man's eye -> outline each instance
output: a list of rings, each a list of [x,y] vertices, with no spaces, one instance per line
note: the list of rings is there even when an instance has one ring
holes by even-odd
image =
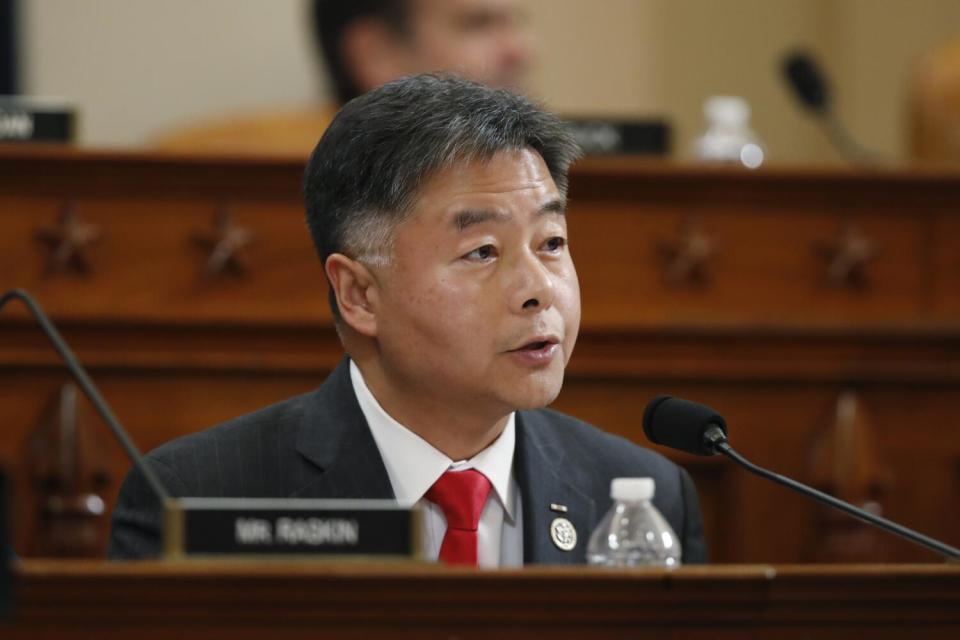
[[[471,14],[464,15],[459,18],[457,25],[462,32],[467,33],[481,33],[486,31],[490,31],[497,27],[509,25],[509,20],[507,16],[500,16],[493,12],[486,12],[478,11]]]
[[[496,251],[493,245],[485,245],[475,249],[464,256],[464,259],[478,261],[486,261],[491,259],[496,256]]]
[[[562,237],[553,237],[544,242],[544,247],[547,251],[552,252],[558,252],[563,249],[566,245],[566,239]]]

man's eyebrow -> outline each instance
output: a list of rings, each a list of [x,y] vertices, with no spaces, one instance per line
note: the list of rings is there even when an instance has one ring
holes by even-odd
[[[480,210],[463,210],[456,213],[452,219],[452,225],[459,231],[463,231],[469,227],[491,221],[500,222],[508,221],[512,216],[506,213],[482,209]],[[548,214],[552,214],[565,215],[566,203],[560,199],[554,199],[541,206],[537,211],[537,216]]]
[[[463,210],[456,213],[452,219],[452,224],[458,231],[462,231],[471,226],[481,224],[490,221],[496,221],[501,222],[509,220],[511,216],[505,213],[488,210]]]
[[[565,215],[566,209],[566,202],[561,199],[554,199],[541,206],[538,211],[538,215],[550,213],[554,214]]]

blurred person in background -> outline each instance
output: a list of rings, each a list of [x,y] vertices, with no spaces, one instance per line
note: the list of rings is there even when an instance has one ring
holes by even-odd
[[[359,95],[399,77],[427,72],[448,71],[490,86],[523,91],[535,54],[519,0],[312,0],[310,18],[317,56],[325,63],[336,103],[320,104],[309,110],[283,110],[193,126],[168,133],[155,139],[155,147],[167,151],[309,156],[314,144],[342,104]]]

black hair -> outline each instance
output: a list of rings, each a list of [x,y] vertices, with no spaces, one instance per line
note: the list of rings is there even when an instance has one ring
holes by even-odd
[[[326,64],[335,92],[340,103],[345,103],[362,93],[346,66],[343,56],[343,35],[348,26],[355,21],[362,18],[376,18],[395,31],[399,37],[408,33],[409,0],[313,0],[310,18],[318,54],[322,57]]]

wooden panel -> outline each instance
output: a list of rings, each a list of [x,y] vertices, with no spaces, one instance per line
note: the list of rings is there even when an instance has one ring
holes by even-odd
[[[103,371],[96,375],[97,385],[119,419],[125,424],[138,447],[146,452],[172,439],[312,389],[322,380],[322,375],[205,375],[199,372],[170,374],[142,373],[131,375],[128,370],[115,372]],[[64,380],[64,375],[54,370],[0,373],[0,405],[5,408],[3,423],[4,435],[0,440],[0,463],[12,470],[17,482],[14,487],[14,513],[12,543],[20,554],[29,554],[37,524],[41,494],[35,476],[31,472],[31,458],[25,447],[30,435],[35,430],[44,407]],[[101,453],[110,470],[110,483],[103,496],[109,514],[130,463],[120,446],[109,434],[106,426],[84,399],[78,419],[81,428],[90,431],[101,445]],[[104,517],[99,551],[105,552],[108,526]]]
[[[711,375],[694,378],[696,370],[660,372],[656,361],[706,360],[663,347],[650,362],[602,376],[581,369],[575,356],[557,407],[642,444],[645,440],[639,423],[644,404],[662,391],[703,401],[723,412],[730,422],[732,442],[743,454],[772,469],[809,482],[807,462],[816,432],[840,393],[850,386],[819,361],[820,371],[791,378],[791,363],[776,362],[737,366]],[[237,333],[235,345],[198,353],[198,362],[191,362],[182,354],[141,354],[141,362],[124,357],[124,348],[80,351],[81,358],[94,363],[99,386],[144,451],[165,441],[307,390],[319,383],[340,356],[334,338],[292,339],[291,348],[307,345],[308,355],[285,358],[279,349],[267,360],[257,360],[257,348]],[[924,532],[956,543],[960,536],[955,520],[941,515],[960,495],[960,443],[944,434],[943,416],[949,416],[957,388],[897,377],[871,381],[865,379],[855,386],[876,419],[882,453],[891,465],[895,483],[883,506],[886,514]],[[702,496],[711,557],[724,562],[784,562],[810,559],[816,539],[817,507],[784,489],[752,477],[721,458],[706,459],[663,452],[691,470]],[[0,439],[0,460],[23,463],[22,444],[63,377],[47,352],[27,367],[15,367],[0,375],[0,404],[16,409],[5,415],[5,438]],[[35,494],[23,485],[18,492],[15,546],[22,551],[31,535],[30,507]],[[889,537],[884,560],[933,560],[930,554]],[[110,506],[128,462],[115,445],[107,445],[115,483],[105,498]],[[89,429],[105,429],[88,409],[84,418]],[[806,356],[818,361],[822,352],[814,351]],[[81,333],[79,343],[95,342]],[[808,369],[798,360],[797,369]]]
[[[585,321],[557,407],[641,443],[640,415],[648,398],[663,391],[709,403],[729,417],[734,446],[758,463],[802,480],[825,482],[813,459],[841,395],[851,391],[869,414],[878,454],[891,481],[879,501],[883,513],[927,533],[960,545],[960,519],[948,517],[960,498],[960,443],[952,434],[960,374],[960,172],[769,170],[756,172],[678,167],[639,160],[585,160],[572,173],[569,219],[572,247],[582,285]],[[0,288],[26,286],[40,297],[143,450],[316,386],[342,355],[327,309],[323,275],[305,229],[299,193],[302,165],[292,162],[0,148]],[[689,468],[701,492],[712,559],[727,562],[809,562],[832,533],[819,508],[722,461],[667,453]],[[52,352],[16,303],[0,317],[0,405],[4,410],[0,461],[14,468],[17,487],[14,545],[23,554],[37,529],[37,480],[30,476],[26,443],[65,377]],[[45,272],[47,250],[35,234],[54,226],[68,204],[80,219],[99,228],[101,237],[88,251],[88,274]],[[247,275],[203,276],[205,253],[195,240],[225,211],[254,238],[243,254]],[[819,250],[850,224],[877,250],[864,267],[864,287],[827,283],[827,262]],[[666,281],[664,249],[690,224],[710,240],[701,281]],[[927,561],[933,556],[887,537],[876,560]],[[128,464],[106,437],[103,449],[113,484],[103,497],[109,507]],[[90,430],[104,429],[83,404],[79,419]]]
[[[329,323],[325,278],[304,225],[302,207],[297,203],[245,203],[223,204],[215,200],[178,198],[144,200],[133,195],[63,200],[46,198],[0,197],[4,233],[0,237],[0,286],[26,288],[36,296],[53,316],[82,321],[108,317],[112,322],[157,323],[171,322],[300,324]],[[84,222],[99,228],[102,238],[86,251],[92,269],[89,275],[46,273],[47,249],[35,238],[40,229],[55,229],[61,211],[68,201]],[[238,276],[204,277],[203,270],[209,252],[194,239],[214,229],[215,219],[224,206],[232,215],[234,224],[251,232],[253,239],[243,258],[249,273]]]
[[[189,564],[121,563],[117,564],[29,562],[17,570],[18,604],[11,621],[0,628],[5,638],[151,638],[319,638],[490,638],[636,638],[640,633],[673,638],[732,638],[755,637],[800,638],[895,638],[918,633],[926,638],[954,638],[960,631],[960,568],[944,566],[846,566],[832,567],[750,566],[621,571],[582,568],[565,568],[483,571],[448,569],[440,566],[213,563]]]
[[[556,405],[560,410],[575,411],[578,416],[637,442],[645,442],[640,421],[643,406],[649,398],[664,391],[703,402],[720,411],[728,421],[732,446],[754,462],[804,482],[812,482],[810,461],[816,432],[846,386],[798,383],[785,388],[779,383],[680,382],[671,384],[604,380],[582,381],[577,379],[569,381]],[[904,389],[897,385],[861,385],[856,387],[874,417],[879,434],[878,446],[890,469],[894,485],[880,505],[883,514],[908,526],[956,544],[960,538],[957,520],[941,511],[960,496],[960,447],[954,438],[943,438],[943,425],[936,422],[956,399],[956,388],[926,389]],[[825,508],[770,482],[754,477],[725,459],[684,456],[653,447],[684,465],[693,475],[704,498],[705,523],[712,557],[723,562],[767,562],[808,561],[813,560],[821,531],[816,523]],[[892,536],[884,535],[878,559],[893,561],[935,561],[938,556]]]
[[[938,241],[930,243],[937,248],[929,257],[934,265],[935,278],[934,283],[935,313],[951,317],[960,317],[960,203],[955,202],[949,209],[945,209],[936,216],[932,232]]]
[[[584,321],[587,326],[632,327],[638,325],[727,325],[786,326],[835,325],[844,321],[887,326],[901,320],[918,320],[929,306],[924,239],[928,237],[925,218],[820,212],[783,207],[778,210],[712,208],[706,203],[694,211],[672,210],[643,205],[607,207],[576,203],[570,213],[571,243],[582,277]],[[882,249],[876,260],[867,267],[870,285],[861,290],[832,286],[827,283],[827,262],[816,249],[831,242],[847,219],[853,221]],[[707,281],[702,285],[671,284],[664,279],[665,266],[657,247],[676,237],[685,219],[692,214],[716,245],[715,255],[706,262]]]
[[[757,172],[692,169],[639,161],[593,159],[579,164],[572,173],[570,219],[573,249],[583,284],[585,329],[696,326],[802,327],[834,326],[955,328],[960,316],[951,284],[958,276],[955,203],[960,185],[960,174],[948,172],[840,172],[773,170]],[[154,320],[309,325],[330,320],[323,299],[323,278],[303,226],[299,163],[292,162],[0,148],[0,268],[0,284],[32,287],[60,319]],[[93,272],[87,277],[43,274],[44,250],[34,235],[54,224],[62,208],[72,203],[78,215],[101,229],[101,240],[89,250]],[[255,237],[247,252],[251,277],[208,281],[200,277],[204,258],[192,238],[209,227],[224,206]],[[674,237],[684,220],[693,216],[716,244],[704,287],[669,286],[663,281],[658,245]],[[825,261],[817,252],[847,223],[853,223],[878,250],[867,266],[870,286],[860,291],[825,285]]]

